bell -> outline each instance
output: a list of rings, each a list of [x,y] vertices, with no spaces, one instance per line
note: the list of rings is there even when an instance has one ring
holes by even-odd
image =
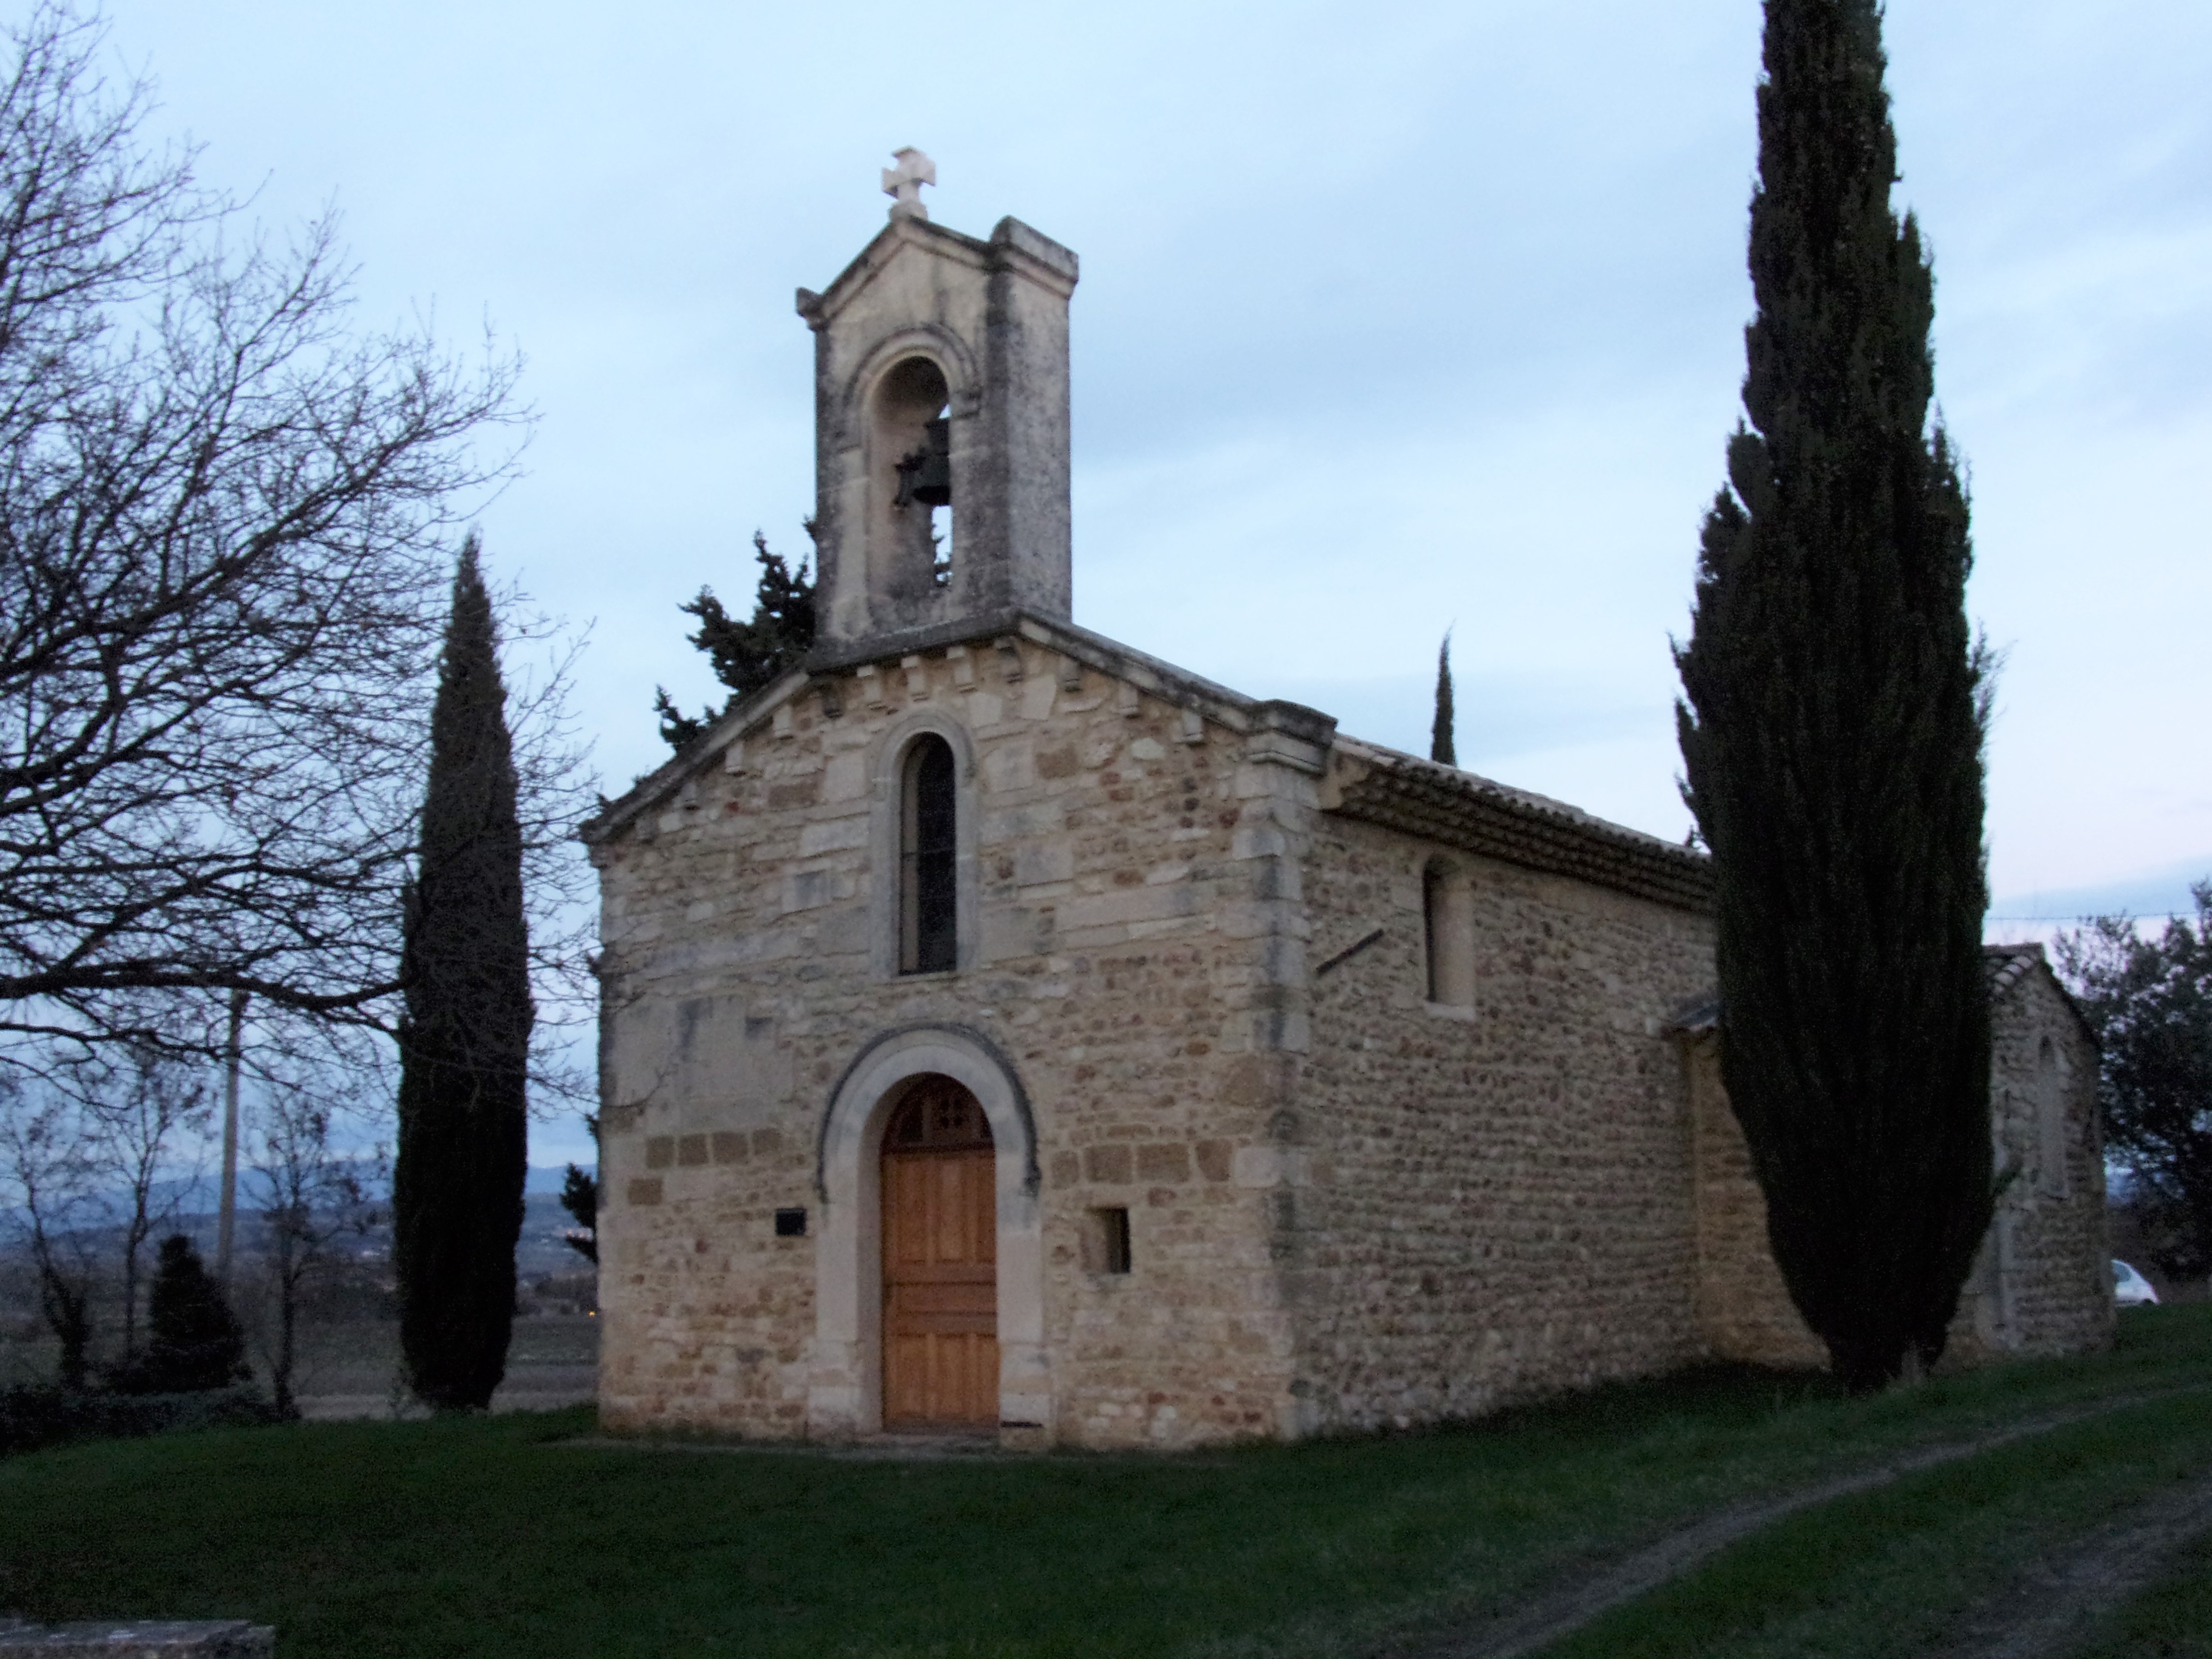
[[[909,490],[914,500],[931,507],[950,506],[951,501],[951,473],[950,463],[950,417],[939,416],[926,423],[924,448],[920,452],[921,465],[913,475]]]

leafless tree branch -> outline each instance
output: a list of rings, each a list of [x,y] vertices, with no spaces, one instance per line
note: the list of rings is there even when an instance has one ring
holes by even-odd
[[[94,64],[100,29],[47,3],[16,29],[0,84],[0,1061],[64,1067],[116,1047],[216,1054],[229,993],[251,995],[258,1033],[386,1029],[397,983],[401,887],[413,845],[448,562],[467,504],[507,471],[520,426],[513,357],[452,354],[422,325],[380,333],[354,332],[348,278],[326,219],[286,247],[226,245],[234,205],[194,184],[189,152],[151,152],[141,140],[148,88],[110,89]],[[551,915],[581,890],[565,830],[583,796],[557,656],[520,702],[515,728],[537,820],[532,858]],[[548,929],[543,957],[552,988],[580,980],[575,926]]]

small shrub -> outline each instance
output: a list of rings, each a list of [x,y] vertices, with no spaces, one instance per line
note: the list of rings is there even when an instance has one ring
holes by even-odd
[[[143,1351],[111,1372],[108,1384],[115,1393],[131,1395],[170,1395],[221,1389],[250,1380],[251,1373],[244,1360],[245,1339],[238,1321],[189,1238],[180,1233],[163,1241],[149,1297],[150,1340]]]

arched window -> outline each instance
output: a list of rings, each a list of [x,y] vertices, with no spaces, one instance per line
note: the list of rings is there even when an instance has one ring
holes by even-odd
[[[1433,1006],[1470,1008],[1474,1001],[1474,977],[1471,897],[1466,879],[1448,860],[1431,860],[1423,871],[1426,1000]]]
[[[928,733],[915,740],[905,757],[901,776],[900,825],[900,970],[902,974],[949,971],[957,966],[956,763],[951,746],[942,737]]]

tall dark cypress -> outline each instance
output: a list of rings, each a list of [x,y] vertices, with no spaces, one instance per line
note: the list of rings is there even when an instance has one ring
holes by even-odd
[[[1449,629],[1439,647],[1434,701],[1431,760],[1455,767],[1455,718],[1452,680],[1449,657],[1450,634]]]
[[[1849,1385],[1865,1390],[1936,1359],[1992,1209],[1988,1016],[1982,973],[1984,665],[1963,611],[1971,556],[1966,499],[1940,420],[1931,425],[1933,277],[1914,219],[1891,212],[1895,155],[1876,0],[1767,0],[1749,256],[1757,311],[1747,331],[1746,418],[1728,445],[1728,479],[1704,524],[1692,641],[1676,654],[1686,700],[1677,714],[1690,803],[1715,862],[1724,1079],[1765,1196],[1772,1251],[1795,1302]]]
[[[393,1183],[394,1257],[399,1285],[403,1352],[411,1387],[437,1409],[483,1408],[502,1377],[514,1304],[515,1249],[522,1219],[526,1157],[526,1067],[533,1010],[529,984],[516,775],[506,721],[494,616],[472,534],[460,554],[432,719],[432,745],[416,871],[407,905],[398,1143]]]

